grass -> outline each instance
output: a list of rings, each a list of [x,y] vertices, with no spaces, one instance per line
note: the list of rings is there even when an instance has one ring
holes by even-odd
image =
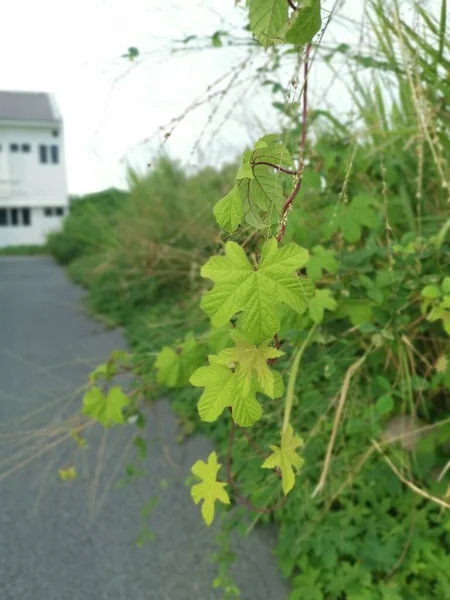
[[[33,256],[37,255],[41,256],[49,254],[49,251],[45,245],[18,245],[16,246],[9,246],[4,248],[0,248],[0,256]]]

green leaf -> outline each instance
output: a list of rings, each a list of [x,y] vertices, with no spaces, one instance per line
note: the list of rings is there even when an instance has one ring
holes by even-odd
[[[444,278],[441,288],[442,286],[443,295],[449,295],[450,293],[450,277],[449,277]]]
[[[338,305],[335,299],[333,298],[329,289],[321,289],[316,291],[314,297],[310,300],[309,309],[309,314],[313,322],[318,324],[323,321],[324,315],[325,310],[335,311]]]
[[[248,341],[255,344],[272,337],[279,330],[280,318],[276,308],[278,303],[284,303],[300,314],[305,311],[313,291],[312,283],[307,279],[298,277],[295,272],[308,261],[308,252],[294,243],[289,244],[279,249],[276,241],[273,237],[265,243],[262,250],[260,263],[257,268],[251,265],[242,248],[236,242],[228,242],[225,247],[225,256],[212,256],[201,270],[201,275],[214,281],[214,287],[202,297],[201,307],[210,318],[214,327],[222,327],[237,313],[244,311],[239,318],[238,325]]]
[[[213,451],[209,456],[207,464],[201,460],[196,461],[191,470],[193,474],[199,478],[202,482],[192,486],[191,491],[191,495],[196,505],[203,499],[201,511],[205,523],[209,526],[213,522],[215,509],[216,500],[228,505],[230,501],[227,491],[225,489],[226,484],[217,481],[217,475],[221,466],[217,461],[217,455]]]
[[[235,343],[234,347],[228,348],[219,353],[219,355],[213,358],[213,362],[222,365],[230,365],[230,363],[238,363],[238,377],[242,379],[242,391],[244,395],[249,394],[252,389],[254,389],[253,378],[255,376],[260,391],[274,399],[275,387],[275,378],[274,373],[268,366],[267,361],[282,356],[283,352],[269,345],[271,340],[266,341],[258,346],[250,344],[237,332],[233,332],[232,337]]]
[[[339,302],[339,312],[344,315],[350,318],[352,325],[356,327],[366,323],[369,323],[373,321],[373,313],[371,303],[361,300],[356,300],[351,299]]]
[[[218,30],[211,36],[211,40],[212,46],[216,48],[224,46],[220,36],[227,32],[225,32]]]
[[[160,384],[171,388],[176,387],[179,379],[181,364],[180,358],[176,351],[169,347],[165,346],[159,353],[155,362],[155,367],[158,369],[157,380]]]
[[[305,0],[304,6],[295,11],[284,36],[285,41],[298,46],[302,46],[312,41],[312,40],[321,27],[321,23],[320,0]]]
[[[421,294],[423,297],[432,299],[439,298],[442,294],[441,289],[436,285],[428,285],[422,290]]]
[[[112,374],[111,371],[111,365],[107,363],[100,365],[93,371],[89,374],[89,379],[90,383],[95,383],[99,379],[103,378],[105,380],[109,380]]]
[[[285,496],[291,491],[295,483],[295,476],[294,469],[298,471],[302,466],[304,461],[295,450],[303,445],[303,441],[294,435],[292,426],[289,423],[286,430],[281,437],[281,446],[270,445],[272,453],[264,462],[261,468],[271,468],[269,469],[279,468],[281,472],[283,489]]]
[[[270,167],[263,165],[258,165],[253,168],[253,178],[243,178],[238,183],[238,187],[243,203],[243,210],[247,223],[260,229],[277,223],[281,215],[281,210],[284,199],[281,180],[278,174],[274,172]]]
[[[130,399],[124,393],[120,387],[114,387],[110,389],[106,397],[100,388],[94,386],[83,396],[83,406],[82,413],[95,419],[105,427],[109,427],[114,424],[121,424],[125,422],[122,409],[130,404]]]
[[[236,176],[236,180],[247,178],[252,178],[254,177],[251,164],[251,159],[253,154],[253,150],[248,150],[243,153],[242,158],[241,165]]]
[[[272,134],[261,137],[256,143],[254,151],[252,153],[250,161],[253,166],[260,162],[269,162],[278,166],[286,167],[288,168],[293,166],[293,160],[285,144],[279,142],[277,134]]]
[[[250,0],[249,11],[249,16],[250,28],[252,32],[261,44],[266,48],[277,41],[277,35],[281,30],[287,21],[288,17],[288,3],[284,0]]]
[[[220,227],[232,234],[237,229],[241,222],[243,215],[243,204],[240,192],[236,184],[233,188],[225,197],[218,201],[214,207],[213,212]]]
[[[62,481],[66,481],[75,479],[77,477],[77,473],[76,469],[73,465],[66,468],[60,468],[58,472],[59,476]]]
[[[311,280],[316,281],[320,279],[323,275],[323,271],[326,271],[332,274],[336,273],[339,266],[336,260],[334,251],[325,249],[324,247],[319,245],[313,248],[306,267],[308,276]]]
[[[383,415],[387,414],[393,410],[394,406],[394,402],[392,396],[388,395],[385,395],[378,398],[375,407],[378,414]]]
[[[208,337],[208,344],[211,351],[215,353],[219,352],[225,348],[230,345],[231,339],[231,329],[229,325],[224,326],[219,328],[211,328]]]
[[[378,222],[378,217],[373,207],[378,205],[371,196],[359,195],[354,197],[351,203],[347,205],[339,205],[336,207],[330,207],[327,212],[327,223],[324,228],[324,232],[327,238],[331,237],[336,231],[341,230],[344,238],[347,242],[352,243],[359,241],[361,237],[363,226],[371,229],[375,228]]]
[[[277,166],[291,167],[293,163],[290,155],[285,146],[277,142],[277,135],[267,135],[256,142],[254,150],[244,152],[242,160],[242,165],[237,174],[236,179],[243,204],[243,209],[247,223],[259,229],[277,223],[280,217],[284,199],[281,179],[282,175],[269,166],[259,163],[268,162]]]
[[[238,369],[234,372],[224,366],[213,362],[208,366],[201,367],[194,372],[190,379],[191,384],[197,387],[204,387],[205,389],[197,405],[200,417],[203,421],[211,422],[216,420],[226,407],[230,406],[232,410],[233,420],[242,427],[247,427],[252,425],[262,417],[262,407],[256,399],[256,385],[251,386],[249,390],[244,391],[245,377]]]
[[[204,361],[205,353],[203,346],[197,343],[192,333],[188,333],[183,344],[181,346],[178,351],[166,346],[160,351],[155,362],[155,367],[158,371],[157,378],[158,383],[166,386],[170,388],[182,387],[187,384],[192,373]]]

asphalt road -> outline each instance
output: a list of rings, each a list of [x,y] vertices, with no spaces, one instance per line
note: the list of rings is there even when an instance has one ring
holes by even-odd
[[[82,386],[92,368],[105,360],[111,350],[127,347],[120,331],[106,331],[101,324],[88,318],[81,308],[82,291],[70,283],[62,270],[48,258],[0,258],[0,600],[214,600],[223,597],[223,592],[212,589],[211,583],[216,574],[216,566],[209,557],[216,548],[214,527],[210,530],[201,522],[199,508],[192,503],[185,480],[194,461],[208,456],[212,444],[203,438],[196,437],[181,445],[175,443],[176,421],[165,401],[158,403],[145,435],[152,441],[144,468],[146,475],[127,485],[120,485],[127,463],[134,462],[135,450],[129,444],[135,429],[129,425],[104,432],[100,427],[91,428],[87,435],[89,447],[81,451],[67,433],[66,419],[79,411]],[[253,529],[248,537],[235,539],[233,549],[238,556],[233,571],[243,600],[285,600],[288,595],[287,587],[278,571],[273,553],[274,535],[269,530]],[[58,468],[76,465],[78,479],[64,482],[58,477]],[[141,509],[156,497],[156,505],[143,517]],[[139,547],[137,542],[142,534],[147,540]]]

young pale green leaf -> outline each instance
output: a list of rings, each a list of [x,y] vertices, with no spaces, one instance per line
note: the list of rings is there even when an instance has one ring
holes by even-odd
[[[302,46],[309,43],[320,29],[321,25],[321,21],[320,0],[306,0],[303,4],[303,6],[294,12],[284,35],[284,40],[297,46]]]
[[[438,298],[442,295],[441,289],[436,285],[428,285],[423,288],[421,295],[425,298],[433,299]]]
[[[158,356],[155,363],[155,367],[158,371],[157,376],[157,380],[159,384],[172,388],[181,387],[187,384],[192,373],[204,361],[205,353],[203,346],[197,343],[192,333],[188,333],[178,352],[167,346],[163,347]]]
[[[76,469],[72,464],[72,466],[60,468],[58,472],[59,476],[62,481],[66,481],[75,479],[77,477],[77,473]]]
[[[281,472],[283,489],[285,496],[291,491],[295,483],[295,476],[294,469],[298,471],[302,467],[304,460],[297,454],[297,448],[302,447],[303,441],[295,435],[292,426],[289,424],[281,437],[281,446],[270,445],[272,453],[264,462],[261,468],[271,468],[269,469],[279,468]]]
[[[335,311],[338,305],[336,301],[332,296],[330,290],[326,289],[319,289],[321,290],[316,290],[315,295],[311,298],[309,306],[309,314],[314,323],[318,324],[323,321],[324,315],[325,310]]]
[[[277,35],[286,23],[288,18],[288,3],[284,0],[250,0],[249,7],[249,15],[250,29],[261,44],[266,48],[273,44],[277,41]]]
[[[334,251],[325,249],[324,247],[319,245],[313,248],[306,267],[308,276],[313,282],[322,278],[324,270],[334,275],[337,271],[339,266],[335,258]]]
[[[90,383],[95,383],[97,380],[102,379],[107,380],[111,378],[115,373],[113,372],[112,365],[108,364],[107,362],[96,367],[94,371],[89,374],[89,379]]]
[[[83,406],[82,413],[95,419],[105,427],[109,427],[115,424],[121,424],[125,422],[122,409],[130,404],[130,399],[124,393],[120,387],[114,387],[110,389],[106,397],[100,388],[94,386],[83,396]]]
[[[242,335],[237,332],[233,332],[232,337],[235,343],[234,347],[224,349],[220,354],[212,359],[216,364],[227,365],[231,363],[237,363],[239,366],[239,375],[243,378],[242,391],[244,395],[249,394],[253,387],[253,377],[255,376],[260,391],[273,399],[275,396],[275,378],[274,373],[267,364],[268,360],[283,356],[283,352],[269,345],[271,340],[266,341],[257,346],[248,343]]]
[[[256,344],[271,338],[279,330],[280,320],[276,304],[284,303],[300,314],[305,311],[313,292],[313,286],[309,279],[298,277],[295,272],[307,263],[308,251],[292,243],[279,249],[276,241],[273,237],[264,244],[260,263],[257,268],[252,266],[241,247],[233,242],[227,242],[225,249],[225,256],[212,256],[201,270],[202,276],[215,282],[214,287],[202,297],[201,306],[215,327],[223,327],[236,313],[243,312],[239,318],[238,327],[244,334],[249,343]]]
[[[262,417],[262,408],[255,396],[257,386],[253,386],[248,390],[244,391],[245,376],[237,368],[234,372],[227,367],[214,363],[211,356],[212,365],[201,367],[194,372],[190,379],[191,384],[197,387],[205,387],[204,391],[198,402],[198,410],[200,417],[203,421],[211,422],[216,420],[227,406],[231,407],[234,421],[242,427],[247,427],[252,425]]]
[[[237,229],[241,222],[243,215],[243,204],[240,192],[236,184],[233,188],[225,197],[218,201],[214,207],[213,212],[220,227],[232,234]]]
[[[225,504],[229,504],[230,500],[227,491],[225,490],[226,484],[217,481],[217,475],[221,466],[218,462],[216,453],[213,452],[209,455],[207,464],[201,460],[196,461],[191,470],[193,474],[201,480],[201,482],[192,486],[191,491],[191,495],[196,505],[203,500],[201,511],[205,523],[209,526],[213,522],[215,510],[215,503],[217,500]]]

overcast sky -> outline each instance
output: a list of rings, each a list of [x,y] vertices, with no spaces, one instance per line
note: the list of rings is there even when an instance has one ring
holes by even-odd
[[[127,0],[79,0],[72,2],[57,0],[15,0],[8,4],[0,38],[0,54],[3,58],[0,73],[0,89],[47,91],[55,93],[65,124],[65,140],[70,193],[91,192],[112,185],[123,185],[126,160],[151,161],[162,137],[158,130],[183,112],[209,85],[245,58],[247,49],[212,49],[183,56],[170,56],[171,40],[184,38],[189,35],[210,35],[216,30],[242,27],[244,21],[233,0]],[[202,155],[192,151],[211,112],[211,104],[188,115],[174,131],[165,147],[170,154],[194,166],[200,161],[216,164],[235,155],[260,128],[269,129],[277,123],[270,108],[271,96],[263,97],[243,80],[235,95],[225,99],[212,125],[201,138]],[[335,23],[327,33],[327,40],[356,41],[360,32],[352,26]],[[316,100],[331,81],[331,73],[317,69],[312,84]],[[340,14],[358,18],[362,11],[363,0],[346,0]],[[131,46],[137,46],[144,54],[135,66],[120,57]],[[342,108],[347,101],[338,89],[330,100]],[[152,139],[137,152],[128,152],[146,138]],[[217,135],[213,130],[222,122],[227,123]],[[325,7],[331,8],[335,1],[325,0]],[[233,118],[226,114],[233,107]]]

